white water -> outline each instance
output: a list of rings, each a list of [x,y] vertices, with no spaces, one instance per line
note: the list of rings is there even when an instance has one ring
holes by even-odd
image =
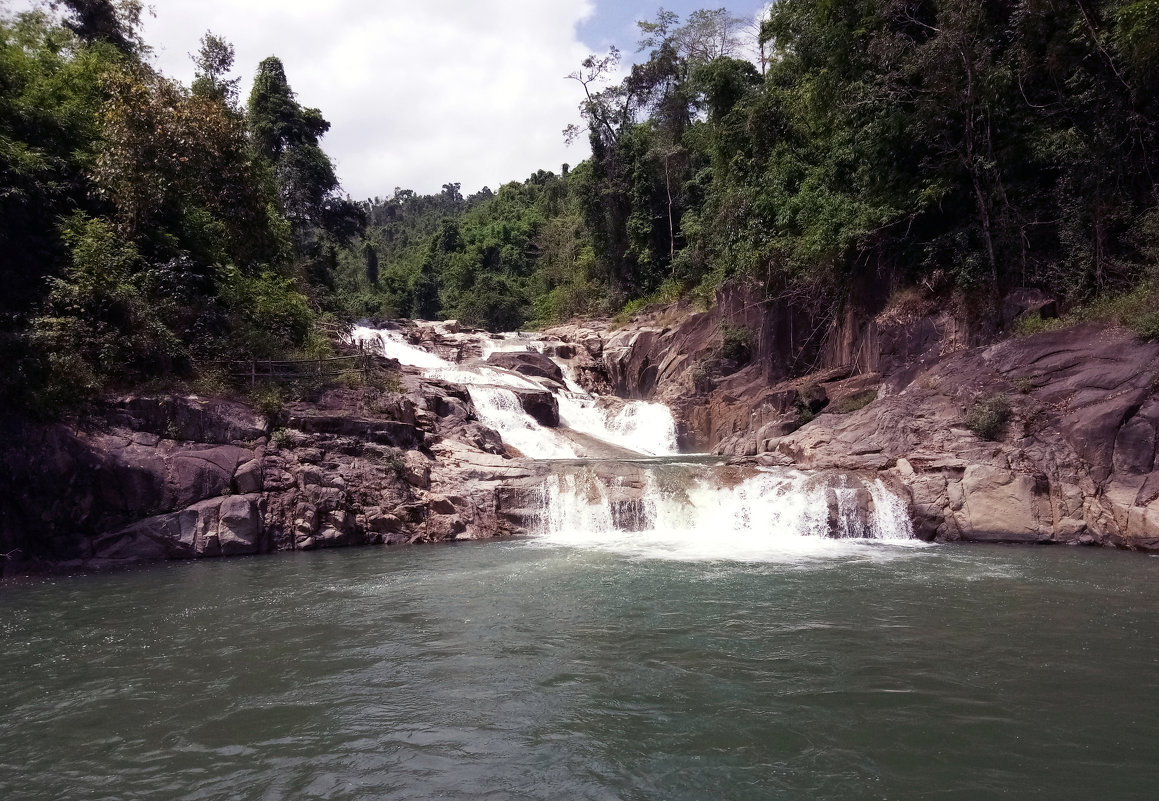
[[[494,386],[470,386],[469,390],[480,422],[498,432],[505,445],[511,446],[526,456],[539,459],[573,459],[578,457],[575,448],[559,434],[543,426],[525,412],[518,398],[511,390]]]
[[[640,464],[623,477],[603,478],[588,469],[562,468],[547,478],[542,488],[539,533],[541,542],[657,558],[770,561],[846,553],[871,541],[918,547],[905,505],[881,480],[865,480],[851,475],[836,480],[794,471],[762,471],[729,478],[707,465],[662,468]],[[566,387],[480,363],[459,365],[407,342],[398,331],[356,327],[351,340],[363,342],[403,364],[421,369],[425,376],[467,386],[481,423],[497,431],[506,445],[527,457],[546,460],[577,459],[585,454],[557,430],[542,426],[525,412],[513,389],[551,390],[556,396],[562,426],[640,455],[659,456],[678,454],[674,423],[670,410],[662,404],[599,397],[581,388],[570,364],[558,358]],[[545,351],[545,342],[525,333],[475,340],[485,356],[498,351]]]
[[[377,329],[359,325],[352,329],[350,338],[353,343],[362,343],[371,349],[378,349],[385,357],[398,360],[401,364],[427,370],[454,369],[454,364],[430,352],[408,343],[397,331]]]
[[[902,502],[879,480],[859,482],[873,499],[873,511],[866,521],[854,507],[853,498],[858,486],[831,488],[837,499],[836,531],[831,530],[825,484],[815,476],[793,471],[762,471],[731,487],[718,485],[702,468],[693,468],[700,473],[666,487],[653,471],[646,472],[642,489],[625,490],[622,480],[606,483],[589,470],[548,477],[543,489],[539,535],[543,543],[601,550],[640,557],[692,560],[772,561],[847,552],[870,541],[919,547],[925,544],[913,538],[912,526]]]
[[[497,431],[505,443],[528,457],[540,459],[571,459],[580,457],[573,443],[556,431],[542,425],[524,413],[515,394],[502,388],[542,390],[548,388],[555,391],[562,425],[606,443],[647,456],[678,454],[674,422],[670,410],[662,404],[614,399],[601,399],[585,391],[574,379],[569,366],[558,361],[565,376],[566,391],[510,371],[481,365],[465,368],[409,343],[398,331],[357,326],[352,330],[351,341],[364,343],[403,364],[421,369],[425,376],[467,386],[481,422]],[[484,339],[481,344],[484,359],[493,352],[543,352],[545,342],[528,334],[520,333]]]

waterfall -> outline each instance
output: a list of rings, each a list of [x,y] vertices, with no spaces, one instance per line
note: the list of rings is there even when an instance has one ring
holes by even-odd
[[[877,541],[918,546],[902,501],[880,480],[848,476],[817,476],[795,471],[760,471],[742,478],[737,471],[723,476],[700,465],[643,467],[640,480],[606,479],[591,469],[552,474],[542,484],[537,534],[543,542],[582,548],[593,548],[656,558],[763,561],[780,554],[831,550],[844,542],[855,544]]]
[[[351,337],[430,377],[466,386],[480,422],[496,431],[513,453],[552,465],[542,479],[530,480],[520,513],[541,543],[606,550],[658,558],[765,561],[786,554],[830,552],[876,542],[917,546],[905,502],[879,478],[854,474],[818,473],[692,462],[679,456],[672,413],[662,404],[599,396],[582,388],[570,360],[551,357],[561,369],[564,383],[525,375],[487,363],[484,357],[499,351],[559,352],[533,334],[488,335],[437,330],[443,352],[480,353],[484,358],[452,361],[408,342],[399,331],[356,327]],[[526,413],[518,392],[550,390],[558,403],[560,428],[546,427]],[[610,445],[622,458],[602,460],[592,441]]]
[[[598,397],[585,391],[575,380],[572,368],[562,360],[552,359],[564,372],[566,389],[483,363],[457,364],[410,343],[397,331],[356,325],[350,338],[406,365],[419,368],[425,376],[466,386],[476,407],[480,422],[496,430],[506,444],[528,457],[539,459],[574,459],[585,455],[583,446],[569,442],[565,435],[543,426],[524,413],[512,389],[550,390],[555,394],[563,427],[620,449],[646,456],[672,455],[678,453],[674,422],[670,410],[663,404]],[[478,345],[484,358],[494,352],[544,351],[544,343],[532,335],[520,333],[499,337],[475,334],[483,340]]]
[[[498,432],[504,443],[516,449],[526,456],[539,459],[577,459],[576,450],[560,435],[543,426],[526,413],[515,393],[508,389],[496,386],[477,385],[468,387],[475,406],[479,421]]]

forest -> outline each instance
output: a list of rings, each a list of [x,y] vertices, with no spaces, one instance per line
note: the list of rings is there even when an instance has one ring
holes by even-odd
[[[398,316],[453,319],[494,330],[543,325],[579,316],[628,314],[648,304],[687,296],[708,303],[717,287],[736,279],[758,283],[767,298],[802,308],[818,320],[833,319],[867,281],[963,304],[996,330],[998,301],[1011,288],[1034,287],[1054,295],[1068,315],[1101,316],[1131,325],[1144,337],[1159,337],[1159,0],[779,0],[761,25],[759,58],[743,58],[744,22],[720,8],[642,22],[634,64],[614,49],[579,63],[568,84],[582,101],[564,137],[588,139],[591,158],[466,196],[450,181],[434,196],[396,188],[392,195],[355,202],[343,194],[320,141],[329,127],[321,111],[299,105],[276,56],[263,61],[248,100],[239,99],[230,44],[208,32],[196,57],[197,79],[188,88],[152,70],[139,31],[141,5],[127,0],[61,0],[50,10],[0,20],[0,272],[8,290],[0,300],[0,351],[10,366],[0,386],[6,400],[52,413],[107,389],[165,376],[187,377],[212,360],[324,351],[324,322]]]

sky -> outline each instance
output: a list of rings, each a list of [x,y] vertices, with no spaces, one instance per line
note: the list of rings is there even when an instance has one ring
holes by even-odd
[[[577,164],[589,155],[584,138],[567,147],[561,130],[577,120],[582,87],[566,78],[590,52],[603,52],[614,43],[630,58],[635,55],[636,19],[652,19],[661,6],[684,16],[700,7],[720,7],[722,1],[578,0],[243,0],[152,0],[153,14],[145,19],[144,38],[154,49],[154,64],[165,74],[189,84],[194,70],[189,56],[207,29],[226,39],[236,47],[236,70],[244,100],[258,62],[271,54],[279,57],[301,105],[319,108],[332,126],[321,144],[334,161],[344,189],[355,199],[392,196],[395,187],[435,193],[447,182],[460,182],[464,194],[525,178],[540,168],[558,172],[563,163]],[[736,16],[753,17],[763,4],[758,0],[723,0]],[[16,11],[32,0],[18,0],[9,4]]]

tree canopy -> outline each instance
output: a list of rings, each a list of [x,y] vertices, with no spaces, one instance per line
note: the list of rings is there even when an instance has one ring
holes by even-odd
[[[9,289],[0,300],[0,348],[10,369],[0,381],[0,399],[50,413],[120,384],[188,374],[217,358],[277,355],[308,347],[313,323],[326,306],[326,294],[311,277],[328,243],[348,241],[364,224],[360,210],[341,194],[332,165],[318,144],[328,125],[318,111],[297,106],[276,58],[262,64],[264,79],[248,116],[237,107],[232,45],[208,32],[195,59],[197,78],[190,89],[153,70],[138,29],[143,6],[134,0],[63,0],[50,4],[60,16],[40,11],[0,17],[0,250],[0,278]]]
[[[817,332],[869,288],[914,286],[960,298],[993,325],[998,298],[1014,287],[1040,287],[1071,308],[1110,300],[1134,308],[1139,330],[1159,334],[1159,6],[1152,0],[1014,0],[998,3],[945,0],[778,0],[758,29],[716,8],[681,17],[666,10],[640,25],[639,54],[626,70],[619,49],[587,56],[568,77],[581,103],[566,137],[588,137],[591,158],[466,196],[453,179],[429,196],[404,189],[356,204],[343,194],[321,140],[330,127],[320,110],[301,106],[278,57],[262,61],[244,109],[239,103],[230,43],[207,31],[194,58],[196,80],[187,88],[148,66],[137,0],[57,0],[55,10],[0,17],[0,277],[9,289],[0,299],[0,349],[11,368],[0,391],[47,406],[151,375],[178,375],[217,357],[276,355],[321,346],[312,326],[322,315],[456,317],[468,324],[500,329],[635,308],[649,300],[709,295],[724,282],[743,277],[818,321]]]

